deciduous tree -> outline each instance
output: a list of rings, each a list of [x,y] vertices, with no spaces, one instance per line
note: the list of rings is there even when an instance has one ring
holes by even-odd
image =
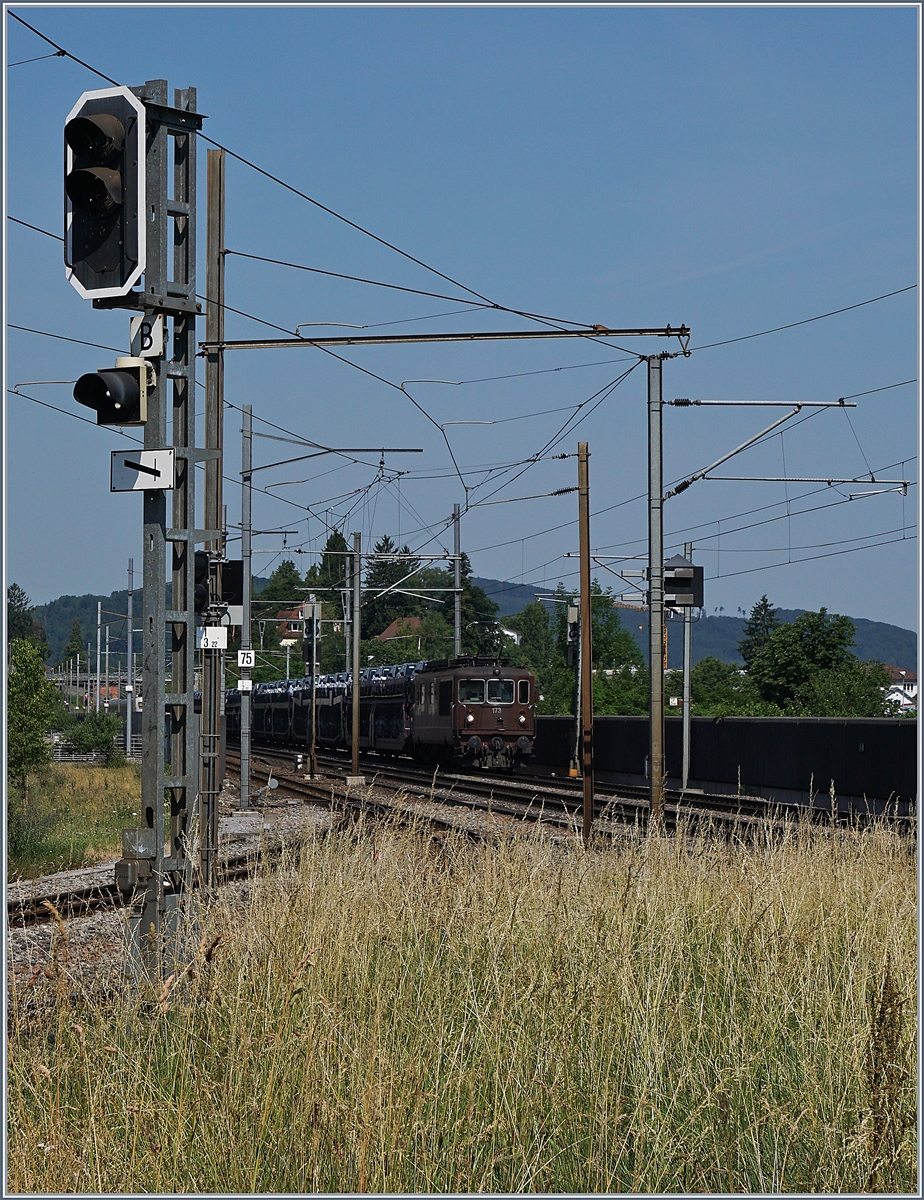
[[[258,651],[257,664],[252,677],[259,682],[279,678],[285,674],[285,650],[280,646],[281,638],[277,619],[280,611],[292,610],[302,603],[306,596],[304,579],[291,560],[285,558],[272,573],[264,589],[252,604],[252,618],[255,623],[253,634],[253,644]],[[301,652],[300,635],[291,635],[297,637],[297,645],[291,649],[297,674],[301,674]]]
[[[753,680],[746,675],[737,664],[724,662],[714,657],[709,656],[700,660],[693,668],[691,674],[691,696],[693,707],[692,712],[696,715],[717,717],[735,715],[778,715],[780,711],[777,707],[763,700]],[[679,694],[680,677],[678,672],[671,676],[672,685],[676,680],[676,694]]]
[[[749,675],[756,684],[762,699],[781,708],[801,707],[796,697],[818,673],[838,670],[856,660],[850,649],[854,642],[855,628],[848,617],[828,613],[824,607],[818,612],[804,612],[793,622],[783,624],[772,630],[750,664]]]
[[[819,717],[860,717],[873,718],[891,715],[890,708],[885,699],[885,691],[889,682],[888,673],[883,665],[875,663],[865,663],[855,659],[836,669],[819,671],[798,689],[793,707],[808,715]]]
[[[18,639],[12,643],[10,651],[10,670],[8,682],[8,734],[7,767],[10,781],[24,793],[28,777],[50,761],[50,748],[45,735],[55,707],[55,688],[46,679],[40,650],[32,643],[23,639]]]

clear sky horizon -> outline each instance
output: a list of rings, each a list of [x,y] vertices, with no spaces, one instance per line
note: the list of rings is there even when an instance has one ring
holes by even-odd
[[[907,496],[893,485],[700,481],[665,504],[666,553],[692,541],[706,576],[706,613],[747,611],[764,592],[777,607],[828,610],[918,628],[919,306],[919,6],[432,8],[11,5],[6,13],[6,215],[58,236],[63,232],[63,120],[82,92],[107,85],[84,67],[54,49],[11,17],[10,9],[76,57],[128,86],[166,77],[171,87],[196,86],[206,135],[459,283],[450,283],[232,159],[227,166],[227,305],[293,333],[299,323],[363,326],[386,333],[537,328],[536,321],[475,305],[478,298],[556,320],[626,327],[688,324],[693,354],[664,362],[664,398],[812,401],[857,397],[854,410],[804,412],[760,445],[729,460],[717,475],[910,480]],[[651,338],[348,348],[338,360],[313,348],[226,354],[225,493],[231,538],[240,520],[240,405],[252,404],[259,434],[307,438],[328,447],[421,446],[423,454],[331,456],[257,475],[254,574],[267,575],[287,556],[304,572],[333,527],[362,531],[365,546],[385,534],[427,553],[451,548],[451,506],[463,504],[462,541],[476,574],[545,588],[576,585],[577,496],[548,494],[575,485],[577,441],[589,441],[593,548],[598,557],[646,555],[647,380],[638,356],[678,347]],[[62,594],[107,593],[125,586],[127,558],[141,571],[141,499],[109,492],[109,453],[135,443],[84,421],[69,382],[127,352],[129,313],[97,312],[66,282],[60,241],[5,220],[6,573],[39,605]],[[700,470],[769,424],[779,409],[665,408],[665,486]],[[447,296],[446,300],[241,258],[246,253]],[[199,144],[199,293],[204,292],[206,142]],[[248,317],[228,313],[227,336],[283,336]],[[294,456],[296,447],[257,437],[256,465]],[[629,590],[601,566],[600,584]]]

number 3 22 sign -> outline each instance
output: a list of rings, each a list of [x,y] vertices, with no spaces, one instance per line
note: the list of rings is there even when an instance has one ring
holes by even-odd
[[[196,630],[196,642],[197,648],[212,650],[227,649],[227,627],[221,626],[213,626],[211,627],[203,627]]]

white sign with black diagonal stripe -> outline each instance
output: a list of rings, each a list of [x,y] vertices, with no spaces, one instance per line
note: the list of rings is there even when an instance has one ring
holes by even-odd
[[[173,489],[175,482],[175,451],[171,448],[152,450],[143,449],[123,451],[113,451],[111,455],[111,492],[159,490]]]

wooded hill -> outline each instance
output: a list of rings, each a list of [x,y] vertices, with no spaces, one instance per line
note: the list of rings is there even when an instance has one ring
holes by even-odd
[[[125,650],[125,621],[114,619],[111,613],[126,613],[127,591],[123,589],[106,595],[63,595],[43,605],[32,606],[31,613],[44,626],[48,641],[49,663],[59,662],[77,619],[81,623],[84,648],[90,641],[95,656],[97,602],[102,601],[104,620],[110,620],[110,654],[112,661]],[[917,670],[917,637],[916,632],[886,623],[851,616],[856,633],[854,650],[858,658],[890,664],[906,670]],[[693,637],[693,662],[712,656],[726,662],[742,662],[737,646],[744,632],[745,619],[739,616],[711,615],[695,623]],[[536,591],[551,593],[552,588],[544,589],[473,576],[470,582],[497,605],[499,620],[521,611],[535,598]],[[648,613],[620,608],[622,626],[631,632],[647,663]],[[682,663],[682,630],[680,621],[669,624],[669,666],[679,668]],[[135,629],[139,628],[143,598],[140,587],[134,592]],[[791,622],[806,610],[778,609],[780,621]],[[254,580],[254,596],[260,596],[270,580],[257,576]],[[136,651],[141,646],[136,636]]]
[[[855,652],[858,658],[894,665],[906,670],[917,670],[917,636],[915,632],[895,625],[863,618],[849,617],[856,629]],[[693,638],[693,663],[707,657],[714,657],[726,662],[742,663],[737,646],[744,632],[745,620],[743,616],[711,615],[695,623]],[[472,582],[480,587],[490,599],[495,602],[501,619],[522,611],[538,594],[550,594],[555,590],[553,585],[539,587],[514,584],[485,577],[474,577]],[[632,632],[647,662],[648,650],[648,612],[620,608],[623,627]],[[676,669],[682,667],[682,629],[679,621],[669,626],[669,666]],[[777,609],[779,621],[790,623],[807,610],[797,609]]]

